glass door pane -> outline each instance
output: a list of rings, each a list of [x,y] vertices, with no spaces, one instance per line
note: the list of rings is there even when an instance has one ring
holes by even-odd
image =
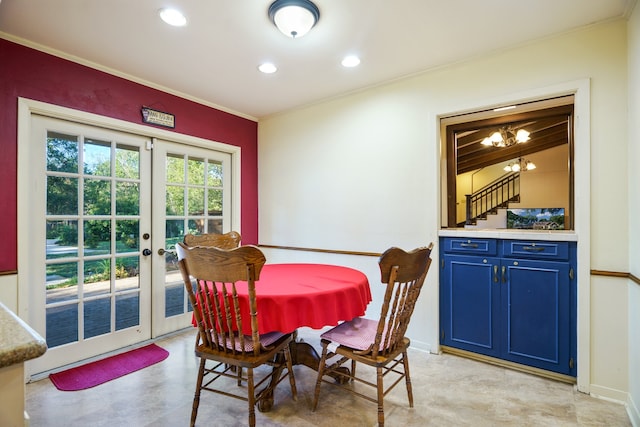
[[[46,338],[49,348],[140,325],[139,303],[140,223],[140,151],[138,147],[76,135],[68,135],[50,131],[47,135],[47,193],[46,300],[47,320]]]
[[[151,246],[141,236],[149,239],[150,225],[150,153],[145,150],[147,139],[138,136],[37,116],[32,122],[32,144],[42,146],[42,150],[33,150],[33,164],[42,163],[43,167],[33,178],[34,183],[44,183],[44,195],[31,198],[27,222],[31,223],[34,235],[25,243],[33,254],[33,272],[29,273],[31,290],[29,322],[45,337],[49,349],[43,357],[34,362],[36,372],[60,366],[110,351],[150,338],[151,325],[150,268],[151,259],[143,254],[143,249]]]
[[[174,144],[158,140],[154,145],[154,164],[158,163],[167,167],[154,169],[154,186],[161,182],[164,188],[154,188],[154,194],[164,194],[164,200],[154,199],[154,212],[163,212],[162,217],[154,217],[154,237],[163,236],[161,240],[153,240],[163,245],[158,252],[165,267],[161,278],[161,268],[154,269],[154,283],[164,283],[164,288],[160,297],[163,301],[163,316],[154,317],[154,325],[165,333],[189,325],[191,320],[191,308],[184,290],[184,285],[176,263],[175,244],[183,240],[185,234],[222,233],[232,230],[231,217],[231,182],[231,156],[228,154],[196,147]],[[154,334],[159,332],[154,327]],[[164,223],[164,229],[159,228]]]

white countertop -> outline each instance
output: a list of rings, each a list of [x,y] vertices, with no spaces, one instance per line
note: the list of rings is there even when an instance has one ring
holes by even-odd
[[[449,229],[441,229],[439,232],[439,237],[453,237],[476,238],[490,238],[501,239],[524,240],[549,241],[577,241],[578,237],[574,230],[556,230],[552,231],[538,230],[506,229],[484,229],[462,228],[451,228]]]

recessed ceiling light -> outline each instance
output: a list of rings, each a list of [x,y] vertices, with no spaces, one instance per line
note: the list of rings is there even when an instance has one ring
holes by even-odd
[[[342,60],[342,65],[345,67],[355,67],[359,65],[360,64],[360,60],[357,56],[353,55],[349,55]]]
[[[182,26],[186,25],[187,21],[185,16],[179,11],[175,9],[166,8],[159,10],[159,14],[162,20],[168,24],[174,26]]]
[[[274,64],[270,63],[264,63],[260,65],[259,64],[258,68],[262,73],[269,74],[275,73],[277,71],[277,67]]]

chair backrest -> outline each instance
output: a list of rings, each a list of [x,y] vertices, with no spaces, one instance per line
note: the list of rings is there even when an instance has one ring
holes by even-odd
[[[190,234],[185,235],[183,240],[185,245],[190,246],[212,246],[224,249],[232,249],[240,246],[241,240],[241,235],[235,231],[230,231],[230,232],[223,234],[210,233],[197,235]]]
[[[382,354],[392,353],[403,340],[418,298],[431,263],[431,251],[433,247],[432,243],[427,247],[423,247],[407,252],[399,248],[393,247],[385,251],[381,256],[379,262],[382,283],[387,285],[374,343],[369,349],[372,357]]]
[[[266,261],[264,254],[256,246],[244,246],[227,250],[214,247],[201,246],[191,247],[179,242],[176,246],[179,262],[179,266],[199,330],[200,338],[203,344],[217,351],[235,355],[250,353],[257,355],[264,350],[261,346],[258,325],[255,283],[259,278],[261,270]],[[236,282],[247,282],[249,303],[243,307],[237,293]],[[248,329],[245,325],[250,325],[251,337],[245,337],[242,331]]]

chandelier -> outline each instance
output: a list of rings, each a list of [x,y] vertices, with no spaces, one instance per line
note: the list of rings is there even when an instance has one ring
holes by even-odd
[[[513,162],[504,167],[505,172],[512,172],[529,171],[535,169],[536,165],[532,162],[524,159],[520,158],[515,162]]]
[[[529,132],[523,129],[515,130],[511,125],[507,125],[500,128],[488,137],[484,138],[481,144],[486,146],[503,147],[509,147],[519,143],[523,143],[529,141]]]

